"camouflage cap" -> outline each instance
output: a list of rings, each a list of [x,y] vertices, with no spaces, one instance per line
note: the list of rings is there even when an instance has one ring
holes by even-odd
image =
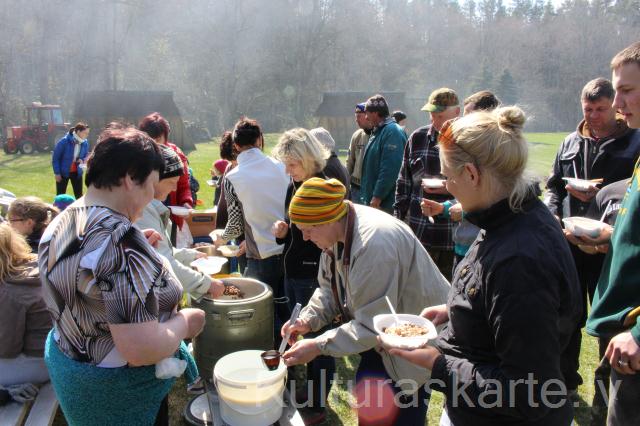
[[[447,88],[440,88],[433,91],[430,95],[427,102],[420,110],[431,112],[439,112],[444,111],[447,107],[459,105],[459,100],[457,95],[454,90]]]

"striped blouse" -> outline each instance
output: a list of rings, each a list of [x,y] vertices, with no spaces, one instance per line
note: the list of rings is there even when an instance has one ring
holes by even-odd
[[[43,235],[39,249],[39,261],[44,299],[52,316],[58,346],[69,357],[77,361],[100,365],[103,360],[119,359],[109,328],[109,324],[139,323],[167,319],[176,308],[182,294],[182,287],[167,264],[148,243],[145,237],[125,216],[105,207],[79,205],[68,208],[51,223]]]

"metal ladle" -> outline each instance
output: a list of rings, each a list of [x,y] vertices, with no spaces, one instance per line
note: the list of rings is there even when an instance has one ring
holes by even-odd
[[[276,370],[280,364],[280,360],[284,351],[289,340],[291,335],[291,331],[288,331],[282,341],[278,351],[272,350],[267,351],[262,353],[261,357],[266,368],[271,371]],[[301,309],[301,303],[296,303],[291,316],[289,323],[291,325],[295,323],[300,313]]]

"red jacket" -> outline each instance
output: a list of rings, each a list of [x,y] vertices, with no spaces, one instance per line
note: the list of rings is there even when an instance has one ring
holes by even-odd
[[[184,204],[188,204],[193,207],[193,201],[189,182],[188,159],[179,147],[167,141],[166,145],[177,153],[183,163],[184,172],[178,182],[176,191],[172,191],[169,195],[169,205],[179,206],[183,206]],[[172,214],[171,219],[181,228],[184,221],[183,217],[178,217]]]

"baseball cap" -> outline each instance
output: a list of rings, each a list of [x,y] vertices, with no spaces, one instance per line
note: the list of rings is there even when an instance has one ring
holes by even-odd
[[[420,110],[431,112],[439,112],[444,111],[447,107],[459,105],[459,100],[454,90],[447,88],[440,88],[433,91],[430,95],[427,102]]]

